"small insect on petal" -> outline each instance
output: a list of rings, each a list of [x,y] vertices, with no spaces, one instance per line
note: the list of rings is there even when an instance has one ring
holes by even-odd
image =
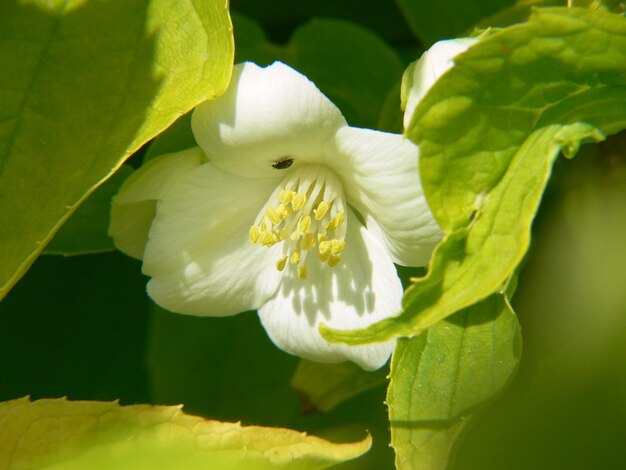
[[[273,169],[282,170],[291,167],[294,161],[293,158],[289,157],[283,157],[272,164]]]

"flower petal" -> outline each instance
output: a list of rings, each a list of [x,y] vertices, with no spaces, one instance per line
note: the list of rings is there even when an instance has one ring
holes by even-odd
[[[409,126],[412,116],[419,102],[438,79],[442,75],[454,65],[454,58],[465,51],[479,40],[476,39],[462,38],[464,39],[444,40],[436,43],[422,55],[413,68],[412,78],[403,122],[405,129]]]
[[[180,152],[164,155],[151,160],[136,171],[124,182],[117,195],[113,198],[109,233],[118,249],[130,256],[141,260],[148,238],[148,233],[156,211],[156,203],[178,177],[205,162],[206,157],[199,147]]]
[[[418,165],[418,148],[411,141],[399,135],[364,129],[346,127],[339,130],[336,136],[336,150],[339,156],[328,163],[341,177],[349,203],[362,214],[371,233],[383,243],[396,263],[411,266],[422,266],[427,264],[433,249],[443,235],[427,204],[419,178]]]
[[[264,69],[252,63],[239,64],[235,67],[229,88],[223,95],[214,100],[208,101],[197,107],[192,118],[192,127],[196,140],[215,165],[229,172],[248,177],[267,177],[281,172],[271,166],[282,159],[293,159],[293,168],[303,163],[315,163],[324,158],[325,144],[330,141],[337,129],[347,124],[338,108],[306,77],[283,63],[276,62]]]
[[[173,312],[204,316],[225,316],[256,308],[263,304],[276,290],[281,275],[274,266],[282,251],[278,245],[269,248],[252,245],[248,238],[248,230],[278,182],[274,179],[249,179],[227,173],[210,163],[206,163],[179,178],[159,203],[146,248],[143,267],[144,273],[152,277],[148,285],[148,293],[160,305]]]
[[[307,261],[308,277],[301,281],[290,268],[286,271],[280,287],[274,296],[259,309],[259,317],[270,338],[281,349],[304,358],[321,362],[338,362],[350,360],[367,370],[374,370],[385,364],[395,345],[395,341],[364,346],[351,346],[329,343],[320,336],[319,325],[324,323],[334,328],[351,329],[364,327],[382,319],[395,315],[401,311],[402,287],[394,266],[383,247],[357,220],[349,210],[345,250],[342,254],[342,262],[332,268],[313,259]]]

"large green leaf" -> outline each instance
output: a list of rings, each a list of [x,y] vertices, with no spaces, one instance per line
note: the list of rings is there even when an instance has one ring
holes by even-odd
[[[417,338],[399,340],[391,363],[391,381],[387,395],[392,436],[392,445],[396,452],[396,467],[401,470],[441,470],[446,467],[455,439],[480,406],[493,397],[507,385],[516,369],[520,354],[521,344],[520,329],[515,316],[504,295],[495,294],[487,299],[439,323]]]
[[[222,92],[230,76],[233,51],[232,37],[226,3],[219,0],[200,1],[136,0],[100,2],[75,0],[29,1],[6,0],[0,3],[0,217],[0,299],[23,274],[61,225],[84,199],[122,164],[125,158],[193,106]]]
[[[428,274],[408,289],[403,302],[404,310],[400,315],[356,332],[322,331],[328,339],[353,344],[381,341],[394,336],[415,336],[440,320],[498,291],[526,253],[530,239],[530,227],[551,171],[553,161],[561,150],[572,157],[581,141],[597,140],[626,127],[626,17],[614,14],[577,9],[550,8],[536,11],[528,23],[508,28],[487,38],[458,58],[457,65],[436,84],[416,109],[408,134],[421,148],[421,177],[430,206],[446,235],[434,253]]]
[[[427,46],[438,40],[457,37],[474,27],[480,20],[512,5],[515,0],[440,0],[436,1],[418,0],[396,0],[415,35]]]
[[[47,463],[50,470],[96,468],[153,468],[173,470],[182,468],[267,469],[277,466],[284,468],[311,469],[326,468],[344,460],[352,459],[366,452],[372,443],[368,435],[361,442],[336,444],[289,429],[269,428],[214,421],[184,414],[181,406],[155,406],[145,405],[121,406],[114,402],[67,401],[63,399],[41,400],[33,402],[25,398],[0,403],[0,469],[40,469]]]

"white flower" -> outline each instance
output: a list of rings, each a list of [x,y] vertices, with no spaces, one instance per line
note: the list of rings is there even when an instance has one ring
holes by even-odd
[[[162,156],[147,163],[128,180],[114,200],[110,232],[120,250],[143,260],[143,270],[151,278],[147,291],[156,302],[170,311],[200,316],[226,316],[257,308],[261,322],[274,343],[285,351],[309,359],[324,362],[353,361],[369,371],[385,364],[395,342],[354,347],[326,342],[317,331],[320,322],[339,329],[361,328],[401,312],[402,287],[393,263],[414,266],[425,265],[441,233],[428,208],[418,178],[418,148],[403,136],[348,126],[340,111],[304,76],[278,61],[265,69],[249,63],[236,66],[230,87],[223,96],[200,105],[193,114],[192,127],[200,148]]]
[[[403,122],[406,129],[409,125],[414,111],[418,104],[439,78],[441,76],[454,65],[454,58],[465,51],[479,40],[471,38],[462,38],[460,39],[444,40],[436,43],[422,55],[420,59],[407,69],[406,73],[410,75],[403,80],[403,82],[409,81],[409,88],[406,106],[406,110]]]

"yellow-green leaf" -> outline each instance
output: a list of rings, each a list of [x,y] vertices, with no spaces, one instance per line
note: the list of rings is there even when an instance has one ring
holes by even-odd
[[[198,103],[222,93],[229,80],[233,58],[233,42],[227,2],[220,0],[134,0],[112,1],[56,0],[5,0],[0,4],[0,159],[0,299],[4,296],[27,269],[61,225],[84,199],[116,170],[129,155]]]
[[[142,405],[121,406],[114,402],[78,401],[72,402],[65,399],[45,399],[32,402],[27,398],[0,403],[0,470],[25,470],[45,467],[57,470],[105,468],[125,469],[152,468],[164,469],[197,468],[243,468],[262,469],[275,467],[305,469],[325,468],[342,461],[358,457],[368,450],[372,442],[369,436],[356,443],[337,444],[303,433],[287,429],[252,426],[207,420],[203,418],[184,414],[179,406],[164,406]]]
[[[399,470],[440,470],[445,469],[453,446],[459,434],[480,407],[502,390],[508,384],[516,369],[520,355],[521,338],[519,325],[513,311],[504,295],[494,294],[487,299],[433,326],[417,338],[400,339],[393,355],[390,374],[391,380],[387,397],[393,446],[396,452],[396,465]]]

